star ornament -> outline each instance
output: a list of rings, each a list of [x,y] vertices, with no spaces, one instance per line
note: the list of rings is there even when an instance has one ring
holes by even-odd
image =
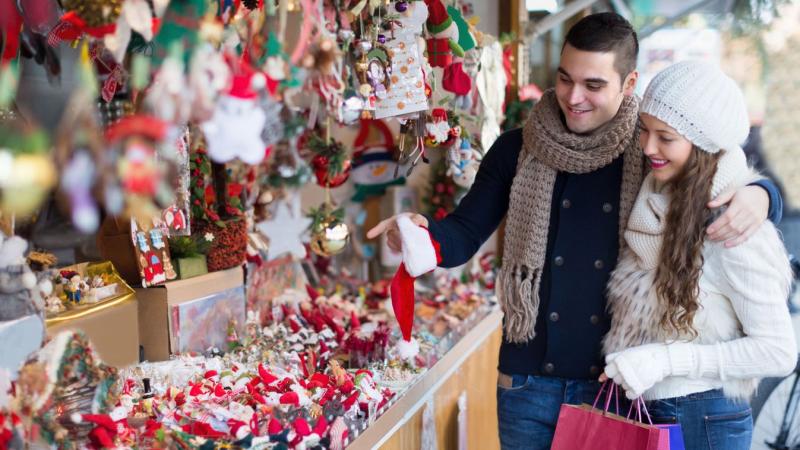
[[[277,204],[273,219],[259,223],[257,226],[258,231],[269,238],[268,259],[272,260],[286,253],[290,253],[298,258],[305,258],[306,254],[305,247],[301,239],[301,237],[312,222],[300,212],[298,202],[292,202],[294,207],[290,207],[284,200]]]

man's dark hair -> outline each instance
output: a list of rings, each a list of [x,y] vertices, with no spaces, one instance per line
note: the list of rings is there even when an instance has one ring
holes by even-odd
[[[628,74],[635,70],[639,48],[637,35],[630,23],[617,13],[606,12],[586,16],[574,25],[567,33],[564,45],[568,44],[579,50],[594,52],[613,52],[615,56],[615,68],[623,81]]]

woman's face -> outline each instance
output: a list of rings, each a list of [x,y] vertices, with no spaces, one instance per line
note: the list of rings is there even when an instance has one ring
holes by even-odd
[[[657,180],[662,182],[666,182],[675,178],[682,171],[693,151],[693,146],[691,142],[681,135],[673,128],[655,117],[645,113],[641,113],[639,122],[640,132],[640,145]]]

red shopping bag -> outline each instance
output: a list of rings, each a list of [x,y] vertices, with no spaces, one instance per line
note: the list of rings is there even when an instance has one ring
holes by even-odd
[[[594,404],[572,405],[562,404],[560,411],[551,450],[669,450],[669,430],[659,428],[651,424],[646,424],[612,413],[608,410],[613,391],[609,388],[604,409],[596,408],[597,402],[606,384],[604,384]],[[636,402],[637,410],[641,400]]]

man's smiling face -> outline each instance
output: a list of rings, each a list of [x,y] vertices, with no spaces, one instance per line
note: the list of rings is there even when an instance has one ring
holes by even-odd
[[[615,68],[615,54],[611,52],[601,52],[583,51],[566,44],[563,49],[555,89],[557,100],[565,118],[568,129],[577,134],[588,134],[606,124],[616,115],[625,96],[633,94],[637,75],[634,71],[623,79]]]

